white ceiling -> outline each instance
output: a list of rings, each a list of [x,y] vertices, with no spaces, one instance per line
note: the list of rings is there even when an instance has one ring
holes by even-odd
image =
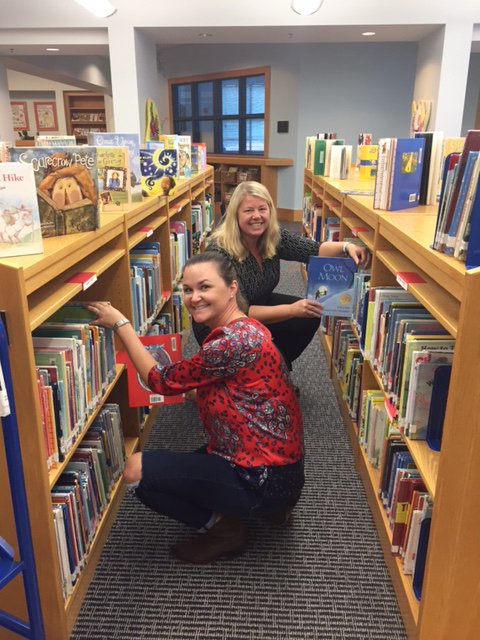
[[[140,30],[146,33],[160,46],[170,46],[190,44],[258,44],[291,43],[350,42],[367,42],[418,41],[438,29],[440,25],[364,25],[335,25],[275,26],[227,27],[173,27],[165,28],[159,27]],[[361,36],[364,31],[373,31],[377,34],[372,37]],[[201,35],[205,33],[212,34],[207,37]]]

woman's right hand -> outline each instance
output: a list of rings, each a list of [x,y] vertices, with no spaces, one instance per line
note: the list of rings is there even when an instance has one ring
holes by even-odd
[[[126,316],[111,305],[110,302],[100,301],[96,301],[94,302],[87,302],[83,305],[90,311],[96,314],[96,319],[90,322],[90,324],[104,327],[112,330],[117,321],[121,320]]]
[[[306,299],[302,299],[295,302],[290,305],[293,317],[307,318],[312,317],[321,317],[323,313],[323,308],[321,304],[315,301]]]

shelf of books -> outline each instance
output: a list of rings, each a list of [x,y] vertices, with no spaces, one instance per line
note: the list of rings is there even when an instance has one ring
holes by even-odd
[[[244,181],[256,181],[262,183],[268,190],[276,206],[277,199],[277,177],[278,169],[294,165],[292,159],[272,158],[267,158],[260,156],[225,155],[208,153],[207,158],[209,164],[214,166],[214,199],[215,215],[220,214],[222,204],[227,207],[232,194],[238,184]]]
[[[75,136],[78,144],[83,144],[87,142],[87,134],[93,132],[105,132],[107,128],[105,106],[105,100],[103,95],[84,91],[74,92],[68,91],[64,91],[64,99],[67,130],[67,134]]]
[[[122,473],[126,458],[144,446],[159,409],[129,407],[126,365],[114,333],[89,324],[93,317],[83,306],[88,300],[108,300],[130,319],[140,336],[185,331],[188,321],[177,284],[186,258],[201,246],[212,228],[213,167],[180,182],[176,196],[156,196],[100,215],[97,230],[43,238],[42,253],[0,258],[0,304],[8,334],[17,414],[41,601],[47,638],[67,640],[125,491]],[[13,580],[1,593],[1,608],[25,619],[26,611],[21,578]],[[2,535],[12,543],[16,540],[10,493],[1,491]],[[4,450],[0,445],[0,483],[8,483]]]
[[[477,511],[468,503],[480,480],[480,438],[478,433],[480,361],[479,356],[480,273],[477,237],[472,235],[480,217],[480,189],[470,183],[472,174],[478,181],[478,151],[456,154],[458,164],[466,169],[456,194],[472,212],[460,242],[452,234],[438,235],[449,205],[456,186],[450,184],[450,195],[444,196],[445,179],[439,203],[388,211],[374,206],[374,181],[356,179],[353,166],[348,180],[333,180],[305,168],[304,187],[304,230],[319,240],[350,240],[364,244],[372,253],[371,269],[356,272],[352,292],[353,308],[350,318],[325,318],[322,339],[335,389],[386,560],[409,637],[425,640],[432,638],[475,637],[479,624],[476,600],[480,563],[476,533],[480,522]],[[396,192],[386,196],[391,208],[395,208]],[[394,139],[393,148],[402,148],[410,143]],[[460,204],[458,227],[462,229]],[[471,138],[467,137],[466,147],[471,148]],[[455,241],[460,248],[454,256]],[[480,132],[475,143],[480,148]],[[438,185],[438,170],[433,183]]]

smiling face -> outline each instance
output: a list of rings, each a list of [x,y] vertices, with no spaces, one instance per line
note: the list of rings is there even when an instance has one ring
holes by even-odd
[[[216,264],[212,262],[205,262],[186,267],[183,276],[183,282],[184,302],[189,312],[197,323],[202,323],[213,329],[227,323],[233,312],[238,311],[235,296],[238,286],[235,280],[228,286],[219,273]]]
[[[268,203],[263,199],[257,196],[247,195],[243,199],[238,208],[237,213],[238,223],[243,240],[247,242],[257,241],[260,237],[268,228],[270,220],[270,209]]]

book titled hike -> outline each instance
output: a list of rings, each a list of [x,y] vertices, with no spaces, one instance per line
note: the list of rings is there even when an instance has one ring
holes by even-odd
[[[8,257],[42,253],[43,249],[34,175],[32,167],[28,165],[21,165],[17,163],[2,163],[0,165],[0,257]]]
[[[318,257],[311,257],[309,263],[306,299],[315,300],[323,305],[323,316],[350,317],[352,312],[353,304],[353,284],[357,266],[352,258]]]
[[[153,392],[143,381],[132,363],[126,353],[122,353],[121,360],[125,358],[127,366],[128,396],[130,407],[141,407],[151,405],[180,403],[184,402],[184,395],[180,394],[171,396],[164,396]],[[181,359],[181,337],[177,334],[170,334],[166,335],[160,335],[144,336],[140,337],[141,342],[147,350],[154,358],[161,368],[178,361]]]

